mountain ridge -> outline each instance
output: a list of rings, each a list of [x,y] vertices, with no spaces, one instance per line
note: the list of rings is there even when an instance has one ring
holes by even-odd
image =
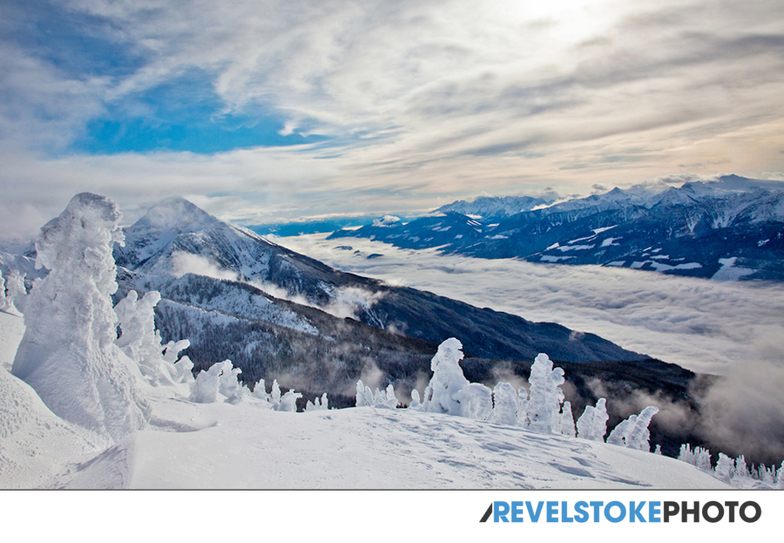
[[[784,182],[750,179],[728,174],[711,182],[695,181],[675,187],[662,182],[642,184],[626,189],[616,188],[608,192],[532,208],[518,213],[485,217],[476,212],[488,207],[485,196],[475,208],[460,201],[459,212],[442,205],[441,211],[401,224],[367,225],[355,230],[338,230],[327,239],[364,237],[411,249],[436,248],[446,254],[459,254],[482,258],[521,258],[531,262],[615,266],[708,278],[784,280]]]

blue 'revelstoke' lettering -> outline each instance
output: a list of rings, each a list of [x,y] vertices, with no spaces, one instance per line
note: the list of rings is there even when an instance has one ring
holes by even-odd
[[[607,520],[613,523],[617,523],[621,521],[625,518],[626,514],[626,507],[621,502],[617,501],[612,501],[607,504],[604,510],[604,515]],[[615,517],[612,516],[610,512],[613,507],[617,507],[620,511],[619,515]]]
[[[508,516],[510,509],[509,503],[502,501],[494,501],[493,507],[494,523],[498,523],[500,518],[500,522],[509,522]]]
[[[557,509],[558,505],[558,502],[552,501],[547,501],[547,523],[554,522],[558,522],[558,513]]]
[[[574,519],[568,516],[568,502],[562,500],[561,505],[561,522],[566,523],[570,523],[574,521]]]
[[[579,523],[583,523],[587,522],[589,518],[589,514],[586,510],[588,503],[584,501],[578,501],[575,505],[575,515],[574,519]]]
[[[641,513],[642,509],[646,502],[644,501],[637,503],[631,500],[629,507],[629,517],[630,522],[634,523],[638,520],[643,523],[647,521]]]
[[[532,503],[529,501],[526,502],[526,508],[528,512],[528,515],[532,522],[537,522],[541,514],[543,508],[544,502],[537,502],[538,505],[535,511],[532,507]]]
[[[661,510],[661,502],[657,501],[649,501],[649,506],[648,521],[655,523],[661,522],[661,516],[660,518]]]
[[[514,523],[523,522],[523,501],[512,501],[511,504],[511,521]]]

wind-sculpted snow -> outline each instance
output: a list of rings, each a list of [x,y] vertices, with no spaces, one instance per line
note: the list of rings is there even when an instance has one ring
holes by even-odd
[[[116,440],[143,426],[147,409],[137,389],[138,368],[115,346],[117,318],[113,310],[110,296],[117,290],[112,244],[123,240],[118,224],[121,216],[116,204],[101,196],[85,193],[75,196],[62,214],[45,225],[36,243],[37,265],[51,270],[46,277],[36,282],[29,296],[25,313],[26,330],[13,365],[13,373],[31,385],[50,409],[64,419]]]

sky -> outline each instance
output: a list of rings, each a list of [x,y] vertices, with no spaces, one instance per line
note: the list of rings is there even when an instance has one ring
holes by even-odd
[[[531,193],[553,187],[562,194],[581,194],[661,177],[679,179],[728,173],[784,180],[784,4],[778,0],[665,0],[626,2],[611,0],[515,1],[421,0],[414,1],[196,0],[4,0],[0,6],[0,230],[6,237],[30,235],[63,209],[74,193],[90,190],[116,199],[130,223],[151,203],[179,194],[221,218],[245,225],[360,214],[417,214],[464,197]]]

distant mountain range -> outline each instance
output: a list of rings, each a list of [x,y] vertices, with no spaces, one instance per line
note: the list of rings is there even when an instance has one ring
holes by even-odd
[[[677,187],[661,182],[653,182],[583,198],[559,201],[552,194],[539,197],[480,197],[471,202],[459,201],[440,208],[428,215],[406,222],[387,217],[357,229],[335,231],[329,239],[360,237],[383,241],[399,247],[418,249],[438,247],[441,252],[484,258],[521,258],[531,262],[614,266],[722,280],[755,279],[784,280],[784,182],[753,179],[730,175],[705,182],[693,182]]]

